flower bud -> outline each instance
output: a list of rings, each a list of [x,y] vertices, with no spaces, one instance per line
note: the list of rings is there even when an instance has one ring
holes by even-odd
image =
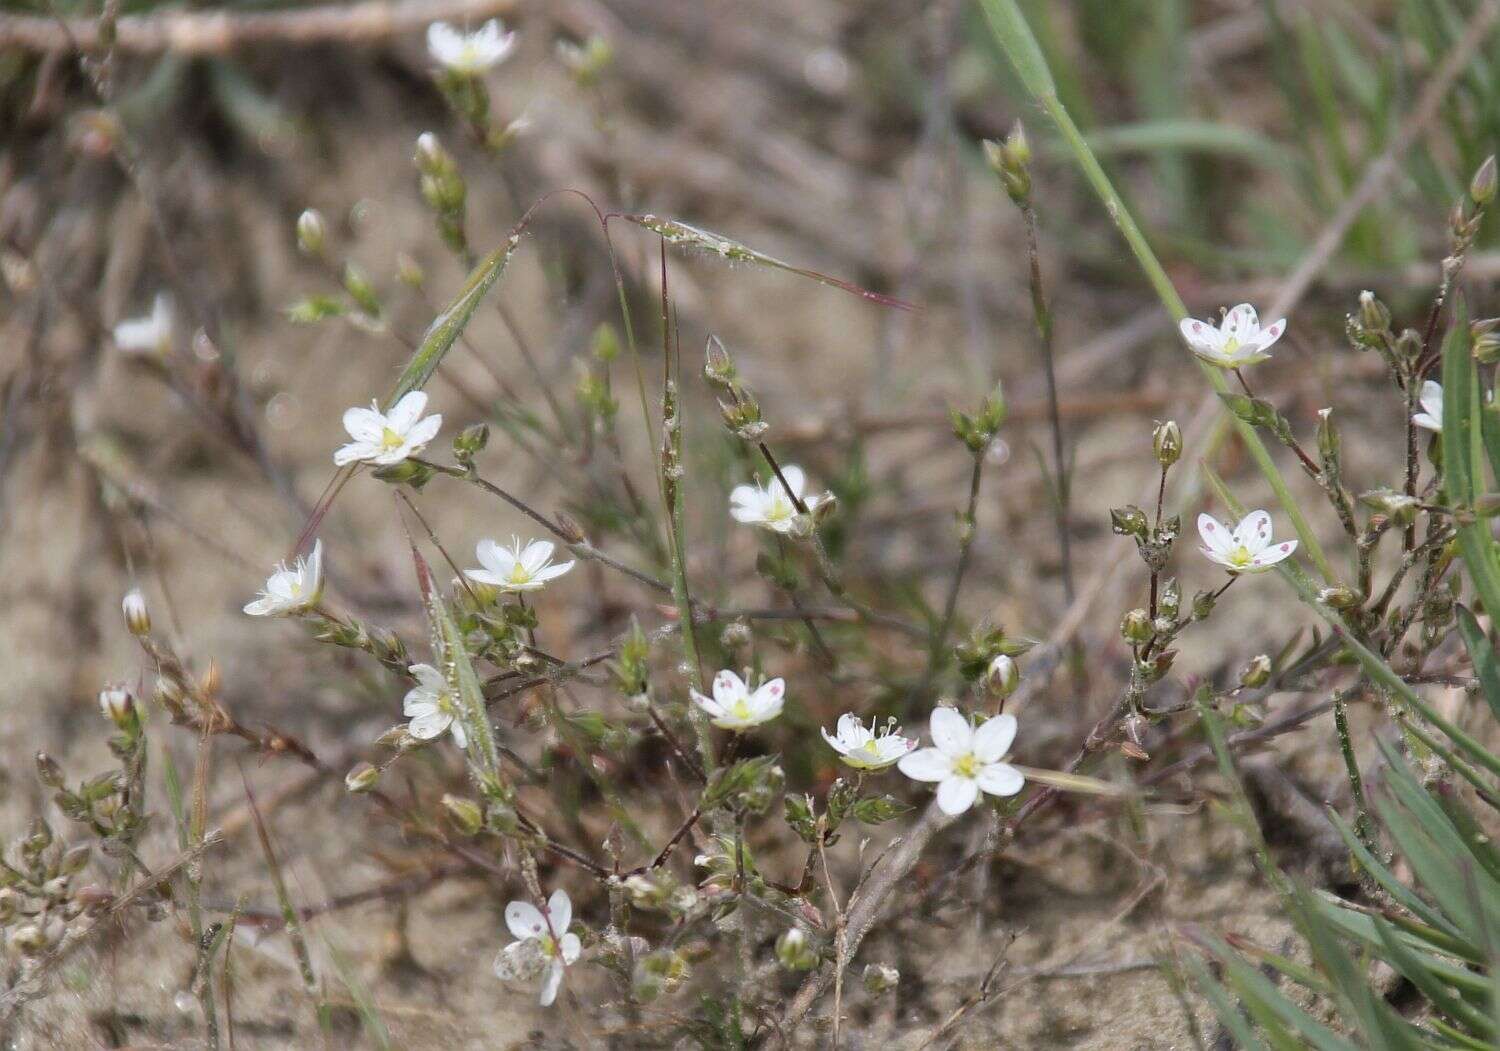
[[[442,798],[442,804],[447,811],[450,819],[457,830],[462,834],[468,836],[476,835],[484,825],[483,814],[478,804],[469,799],[446,793]]]
[[[1359,320],[1364,329],[1371,332],[1382,332],[1388,329],[1391,322],[1390,310],[1368,289],[1359,294]]]
[[[1361,596],[1351,588],[1341,585],[1321,588],[1318,593],[1318,601],[1323,604],[1335,609],[1344,610],[1356,608],[1361,604]]]
[[[39,779],[45,786],[55,789],[62,788],[64,781],[64,774],[56,760],[44,752],[38,751],[35,756],[35,761]]]
[[[804,971],[812,969],[817,964],[817,954],[813,949],[801,928],[791,927],[776,940],[775,951],[778,962],[786,969],[792,971]]]
[[[1180,459],[1183,449],[1183,438],[1179,425],[1173,420],[1157,423],[1153,433],[1153,450],[1160,465],[1165,468],[1173,465]]]
[[[985,677],[986,687],[993,696],[1001,698],[1009,697],[1016,689],[1020,682],[1019,667],[1014,659],[1004,654],[1000,654],[995,657],[990,664]]]
[[[149,610],[140,588],[133,588],[123,596],[122,609],[125,622],[129,631],[138,638],[144,638],[150,634],[152,626]]]
[[[98,701],[102,713],[109,718],[122,730],[126,730],[134,725],[136,716],[134,699],[129,690],[122,686],[109,686],[99,692]]]
[[[453,449],[456,458],[461,461],[469,461],[487,446],[489,438],[489,429],[488,424],[482,422],[468,426],[453,439]]]
[[[1248,661],[1241,671],[1239,680],[1241,686],[1248,688],[1257,688],[1265,684],[1269,679],[1272,668],[1271,661],[1268,655],[1260,654]]]
[[[411,256],[404,252],[398,252],[396,257],[397,275],[401,282],[411,288],[421,288],[425,282],[425,272],[419,263]]]
[[[863,985],[867,993],[871,995],[878,995],[895,988],[898,984],[900,979],[900,972],[896,968],[885,965],[872,963],[867,965],[863,973]]]
[[[326,246],[326,224],[324,218],[317,210],[309,208],[301,213],[296,222],[296,233],[299,250],[308,256],[322,257]]]
[[[375,787],[380,777],[380,771],[370,763],[361,761],[355,764],[347,773],[345,779],[346,789],[352,793],[360,793],[368,791]]]
[[[92,855],[92,847],[87,843],[80,843],[68,849],[64,854],[59,864],[59,871],[66,876],[76,875],[87,865]]]
[[[1476,205],[1484,206],[1495,198],[1497,182],[1496,159],[1493,154],[1485,159],[1472,177],[1469,190],[1470,197]]]
[[[414,161],[419,171],[425,175],[439,174],[451,168],[454,164],[452,156],[448,153],[434,133],[425,132],[418,136]]]
[[[1123,618],[1121,624],[1121,634],[1126,640],[1136,644],[1143,644],[1153,638],[1153,629],[1150,616],[1146,610],[1142,608],[1130,610]]]

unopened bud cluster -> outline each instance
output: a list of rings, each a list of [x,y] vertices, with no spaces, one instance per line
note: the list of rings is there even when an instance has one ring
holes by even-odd
[[[986,159],[990,167],[1000,179],[1008,195],[1018,204],[1024,203],[1029,197],[1032,185],[1029,167],[1032,154],[1023,126],[1018,120],[1003,141],[985,140],[983,146]]]

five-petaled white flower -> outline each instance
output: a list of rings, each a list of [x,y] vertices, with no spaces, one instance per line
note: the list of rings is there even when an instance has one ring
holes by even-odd
[[[511,546],[507,548],[488,538],[480,540],[476,546],[476,555],[483,568],[465,570],[465,575],[480,583],[492,585],[504,591],[517,592],[540,590],[550,581],[569,572],[576,563],[572,560],[554,565],[550,563],[556,547],[551,541],[535,540],[523,545],[519,537],[513,537]]]
[[[290,568],[280,562],[263,587],[260,596],[243,607],[245,613],[254,616],[287,616],[308,611],[320,602],[323,588],[322,546],[318,539],[307,557],[298,557]]]
[[[749,729],[776,718],[783,709],[785,684],[781,677],[765,682],[752,692],[743,679],[731,670],[723,669],[715,677],[712,684],[713,698],[706,696],[695,690],[690,691],[693,701],[710,716],[711,723],[720,728],[737,732]]]
[[[1257,510],[1247,515],[1231,530],[1228,525],[1205,513],[1198,517],[1198,526],[1203,542],[1202,552],[1211,560],[1223,566],[1233,574],[1261,572],[1270,568],[1292,554],[1299,543],[1295,540],[1272,543],[1271,517],[1265,510]]]
[[[467,76],[474,76],[487,71],[506,59],[515,48],[516,32],[505,32],[502,23],[497,19],[491,19],[474,32],[465,32],[445,22],[435,22],[428,27],[427,44],[432,57],[449,71]]]
[[[154,298],[152,311],[149,315],[120,322],[113,328],[113,339],[117,348],[123,352],[134,355],[164,355],[171,349],[174,315],[170,298],[165,293],[158,293]]]
[[[1422,411],[1413,415],[1411,419],[1416,425],[1435,432],[1442,432],[1443,389],[1440,384],[1431,380],[1423,382],[1419,400]]]
[[[819,728],[825,740],[839,754],[846,765],[859,770],[881,770],[895,763],[918,746],[917,742],[901,736],[894,720],[888,720],[883,729],[878,729],[875,720],[867,728],[856,715],[847,712],[838,719],[836,734],[830,735],[826,729]]]
[[[403,714],[411,719],[408,729],[413,737],[423,740],[435,739],[447,729],[460,749],[466,749],[467,737],[459,715],[457,699],[443,674],[433,666],[423,663],[409,666],[409,670],[418,682],[404,697]]]
[[[1180,330],[1194,354],[1207,362],[1224,368],[1235,369],[1270,358],[1268,350],[1284,333],[1286,325],[1284,318],[1262,329],[1255,308],[1247,303],[1243,303],[1228,310],[1219,326],[1194,318],[1185,318],[1180,323]]]
[[[402,397],[388,413],[381,413],[377,402],[372,402],[370,408],[352,407],[343,414],[343,425],[353,440],[336,451],[333,461],[340,466],[359,461],[382,465],[396,464],[421,451],[436,435],[443,423],[440,413],[420,419],[428,397],[423,391],[411,391]]]
[[[556,998],[567,966],[575,962],[581,953],[580,938],[568,931],[572,908],[569,896],[559,887],[549,898],[544,912],[529,902],[520,900],[510,902],[505,909],[506,924],[517,940],[505,947],[496,957],[493,968],[497,977],[506,981],[542,976],[540,1006],[550,1006]]]
[[[899,760],[898,769],[913,780],[938,783],[936,798],[940,810],[949,815],[962,814],[973,805],[981,791],[994,796],[1011,796],[1021,792],[1025,778],[1018,769],[1002,761],[1017,733],[1017,720],[1013,715],[1003,714],[990,718],[976,729],[968,718],[954,708],[943,706],[934,709],[929,720],[933,745],[907,754]]]
[[[797,465],[783,466],[781,473],[787,484],[783,486],[781,480],[773,475],[763,487],[760,483],[743,484],[734,488],[730,494],[731,514],[734,519],[742,523],[760,526],[782,534],[794,533],[799,529],[798,514],[795,502],[788,496],[787,487],[811,511],[829,499],[827,494],[804,495],[807,484],[805,473]]]

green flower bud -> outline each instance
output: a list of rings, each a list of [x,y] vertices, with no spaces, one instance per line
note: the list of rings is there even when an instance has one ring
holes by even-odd
[[[885,965],[872,963],[867,965],[863,973],[863,985],[867,993],[871,995],[878,995],[893,989],[898,985],[900,978],[900,973],[896,968]]]
[[[1269,679],[1272,668],[1271,660],[1267,654],[1260,654],[1250,660],[1242,669],[1239,677],[1240,685],[1247,688],[1256,688],[1265,684]]]
[[[792,927],[783,933],[777,940],[775,947],[776,958],[783,967],[791,971],[809,971],[817,964],[818,958],[806,935],[800,928]]]
[[[1136,644],[1144,644],[1153,637],[1154,632],[1150,617],[1146,609],[1138,608],[1130,611],[1123,618],[1121,624],[1121,634],[1126,640]]]
[[[456,829],[462,834],[468,836],[476,835],[483,827],[484,817],[479,805],[470,799],[445,793],[441,801]]]
[[[139,588],[132,588],[122,599],[122,611],[128,630],[139,639],[150,635],[152,624],[150,614],[143,595]]]
[[[1366,290],[1359,294],[1359,320],[1364,329],[1370,332],[1384,332],[1389,328],[1391,320],[1390,310],[1370,291]]]
[[[1009,697],[1019,686],[1021,676],[1018,665],[1013,658],[1005,654],[999,654],[990,663],[985,679],[985,684],[991,695],[1000,698]]]
[[[64,774],[58,763],[46,753],[38,751],[35,756],[35,761],[39,779],[45,786],[55,789],[62,789],[64,781]]]
[[[369,762],[358,762],[346,774],[345,782],[347,790],[353,793],[360,793],[368,791],[374,788],[378,782],[381,772]]]
[[[308,256],[321,257],[324,253],[326,245],[326,223],[322,215],[317,210],[309,208],[301,213],[296,222],[296,236],[299,250]]]
[[[1179,425],[1173,420],[1157,423],[1153,433],[1153,450],[1161,467],[1170,467],[1180,459],[1183,449],[1183,438]]]
[[[1484,206],[1495,198],[1497,182],[1496,159],[1493,154],[1485,159],[1472,177],[1469,190],[1470,197],[1476,205]]]

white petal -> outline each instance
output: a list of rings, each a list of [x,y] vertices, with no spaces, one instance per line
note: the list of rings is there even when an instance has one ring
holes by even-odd
[[[1260,509],[1245,516],[1235,528],[1233,538],[1236,545],[1242,545],[1248,549],[1252,555],[1264,549],[1271,541],[1272,529],[1271,518],[1268,512]]]
[[[1265,550],[1256,554],[1252,560],[1252,566],[1258,569],[1271,567],[1290,556],[1296,549],[1298,541],[1292,540],[1276,544]]]
[[[784,465],[781,469],[781,473],[792,492],[796,497],[800,498],[806,487],[806,477],[804,471],[797,465]],[[780,480],[773,478],[771,484],[781,489]]]
[[[552,932],[555,936],[560,938],[569,928],[572,918],[572,905],[568,894],[563,888],[557,888],[549,898],[547,905],[547,918],[551,921]]]
[[[837,752],[842,755],[846,754],[852,746],[842,739],[842,731],[839,736],[830,735],[826,729],[820,727],[820,733],[827,744]]]
[[[400,399],[387,415],[388,426],[399,434],[406,435],[421,416],[427,404],[427,395],[423,391],[415,390],[409,392]]]
[[[1237,339],[1242,343],[1252,338],[1259,330],[1258,316],[1254,307],[1246,302],[1229,309],[1220,327],[1222,332]]]
[[[522,900],[515,900],[506,905],[505,916],[507,925],[513,936],[519,939],[538,938],[547,933],[546,923],[539,909],[529,902]]]
[[[715,700],[695,690],[690,690],[691,699],[702,709],[712,717],[719,718],[725,716],[725,709]]]
[[[986,721],[975,731],[973,739],[973,751],[976,758],[982,764],[992,763],[1000,759],[1008,752],[1017,732],[1017,721],[1015,716],[1010,714],[1001,714]]]
[[[779,713],[784,699],[785,684],[783,678],[775,678],[764,683],[756,689],[749,699],[752,710],[766,710],[774,707]]]
[[[950,756],[960,756],[971,751],[973,736],[972,726],[967,717],[958,712],[954,707],[941,706],[934,709],[930,717],[930,731],[934,745],[941,751]]]
[[[408,670],[421,685],[435,692],[440,692],[447,688],[447,681],[443,674],[431,664],[419,663],[409,666]]]
[[[1020,792],[1024,785],[1024,776],[1013,767],[1004,763],[991,763],[980,770],[976,776],[975,780],[979,788],[987,794],[998,796],[1011,796]]]
[[[378,443],[386,423],[385,417],[375,409],[355,406],[345,411],[342,421],[345,430],[357,442]]]
[[[562,960],[569,965],[576,961],[581,953],[581,942],[577,934],[565,933],[558,938],[558,944]]]
[[[435,709],[430,712],[413,718],[409,725],[408,729],[412,736],[422,740],[430,740],[439,736],[451,726],[453,720],[451,716]]]
[[[469,569],[464,571],[466,577],[477,582],[503,588],[509,584],[508,578],[484,569]]]
[[[455,744],[461,751],[467,751],[467,734],[461,721],[457,719],[453,719],[449,728]]]
[[[899,760],[898,768],[904,775],[914,780],[926,782],[944,781],[952,774],[952,762],[950,757],[937,748],[929,747],[910,752]]]
[[[534,574],[551,559],[556,546],[551,541],[537,540],[527,544],[520,556],[520,561],[529,574]]]
[[[714,699],[726,708],[733,705],[736,701],[748,699],[749,693],[748,688],[743,680],[732,670],[724,669],[716,675],[712,684],[712,688]]]
[[[1180,323],[1180,330],[1184,338],[1195,351],[1210,352],[1218,350],[1222,344],[1222,337],[1215,327],[1201,320],[1194,318],[1184,318]]]
[[[350,463],[369,459],[375,452],[374,448],[367,443],[356,441],[347,444],[339,448],[334,455],[334,461],[337,466],[344,466]]]
[[[1232,547],[1231,529],[1207,513],[1201,513],[1198,518],[1198,528],[1207,553],[1212,557],[1223,555]]]
[[[409,447],[409,454],[417,452],[434,439],[442,426],[442,414],[434,414],[415,424],[406,434],[406,440]]]
[[[476,556],[481,565],[499,577],[508,578],[516,567],[516,557],[514,552],[490,538],[480,539],[476,547]]]
[[[544,978],[539,1000],[540,1005],[544,1007],[550,1006],[554,1001],[560,988],[565,969],[561,962],[554,960],[549,967]]]
[[[1416,425],[1434,432],[1442,432],[1442,426],[1441,419],[1427,412],[1414,414],[1411,421]]]
[[[409,718],[417,718],[432,715],[439,710],[435,698],[422,687],[416,687],[408,692],[403,701],[403,714]]]
[[[1276,343],[1284,333],[1286,326],[1286,319],[1281,319],[1261,330],[1253,345],[1257,352],[1263,353]]]
[[[565,562],[543,568],[536,574],[535,581],[539,584],[545,583],[562,576],[569,572],[576,564],[573,559]]]
[[[262,597],[251,601],[243,607],[243,612],[248,615],[255,616],[267,616],[272,614],[274,607],[268,597]]]
[[[937,804],[945,814],[956,815],[966,812],[974,803],[978,797],[979,787],[974,779],[965,777],[950,777],[940,783],[937,792]]]

